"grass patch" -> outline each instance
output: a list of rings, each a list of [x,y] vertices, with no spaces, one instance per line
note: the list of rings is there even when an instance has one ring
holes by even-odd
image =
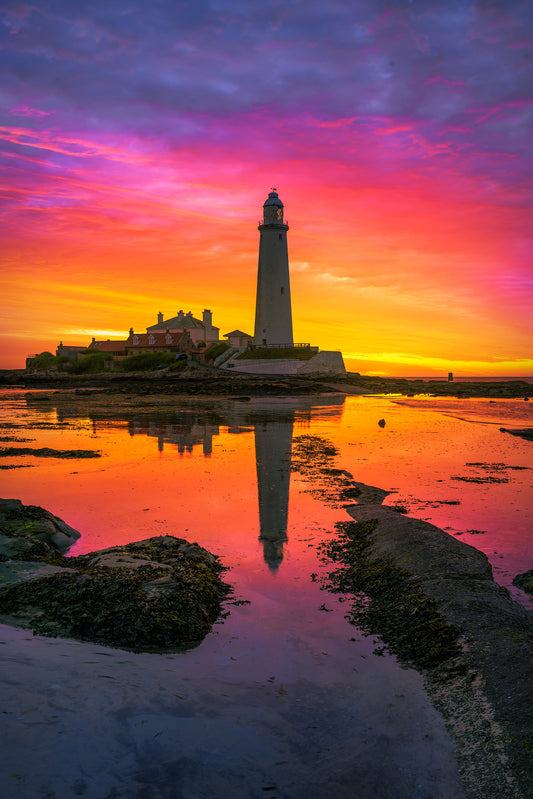
[[[206,361],[212,362],[227,350],[229,349],[229,343],[222,341],[214,344],[209,347],[204,354],[204,357]]]
[[[176,363],[176,353],[166,352],[147,352],[128,356],[123,359],[117,369],[117,371],[131,372],[136,371],[153,371],[161,367],[169,366]]]

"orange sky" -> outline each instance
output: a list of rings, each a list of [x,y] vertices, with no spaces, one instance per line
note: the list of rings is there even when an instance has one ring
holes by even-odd
[[[134,17],[118,36],[112,3],[107,17],[79,18],[13,6],[11,38],[3,46],[13,63],[0,128],[2,293],[1,368],[23,367],[26,354],[55,349],[58,343],[87,345],[91,338],[124,338],[130,327],[142,333],[160,310],[167,319],[182,309],[200,317],[203,307],[211,308],[222,335],[236,328],[253,333],[259,221],[268,191],[274,185],[286,204],[295,340],[342,351],[351,372],[408,375],[532,375],[531,161],[526,124],[533,106],[522,69],[519,31],[529,28],[509,13],[496,20],[479,12],[464,19],[448,17],[445,3],[435,15],[380,14],[369,1],[363,19],[350,22],[357,34],[350,63],[338,56],[333,42],[346,49],[340,18],[330,21],[332,42],[321,39],[320,26],[299,28],[290,10],[266,31],[251,19],[246,34],[262,53],[232,55],[232,35],[237,37],[238,19],[224,18],[208,52],[205,38],[214,34],[193,18],[181,20],[187,32],[179,46],[165,35],[164,20],[142,40]],[[144,46],[144,66],[130,75],[122,63]],[[480,64],[490,74],[511,76],[488,87],[479,85]],[[281,95],[263,76],[265,58],[269,60]],[[497,37],[488,62],[483,40],[489,31]],[[114,36],[121,40],[120,58],[111,45]]]

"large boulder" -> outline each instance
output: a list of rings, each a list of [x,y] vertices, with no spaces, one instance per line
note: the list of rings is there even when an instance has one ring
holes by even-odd
[[[16,500],[5,500],[0,504],[1,524],[0,546],[4,554],[0,569],[0,614],[4,622],[31,628],[37,634],[69,637],[137,651],[178,650],[196,645],[205,637],[220,614],[221,604],[229,589],[220,576],[224,569],[216,557],[198,545],[172,536],[162,536],[69,558],[60,553],[71,528],[41,508],[24,506]]]

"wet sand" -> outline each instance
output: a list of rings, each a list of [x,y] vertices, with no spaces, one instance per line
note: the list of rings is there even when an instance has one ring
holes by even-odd
[[[280,799],[320,799],[328,795],[366,799],[403,799],[409,797],[463,799],[453,746],[440,716],[427,699],[420,676],[413,670],[403,671],[401,684],[391,676],[386,658],[357,654],[350,669],[338,669],[334,639],[329,640],[328,653],[315,652],[315,668],[302,673],[300,651],[316,647],[315,637],[301,634],[287,643],[282,665],[276,665],[276,642],[266,640],[264,648],[252,650],[246,637],[233,640],[212,634],[208,643],[216,670],[216,677],[196,651],[183,655],[135,654],[74,641],[34,637],[26,631],[1,626],[0,633],[3,682],[2,710],[3,744],[0,757],[4,799],[34,799],[38,797],[127,797],[204,799],[227,799],[268,796]]]

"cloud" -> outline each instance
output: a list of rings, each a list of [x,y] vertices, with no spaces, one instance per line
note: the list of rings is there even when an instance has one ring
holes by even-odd
[[[101,265],[113,290],[142,281],[142,270],[150,270],[156,283],[198,274],[199,290],[220,281],[238,292],[255,257],[255,226],[267,187],[278,184],[287,204],[294,272],[305,290],[316,282],[326,298],[349,296],[382,311],[394,305],[412,309],[413,318],[432,308],[444,316],[449,305],[469,319],[482,320],[500,312],[512,328],[523,330],[532,289],[528,282],[533,161],[530,142],[533,119],[533,5],[516,0],[503,3],[389,0],[385,9],[377,0],[250,3],[245,0],[161,0],[148,6],[140,0],[51,0],[38,4],[9,0],[0,11],[0,168],[2,239],[6,269],[70,268],[73,259],[84,271]]]
[[[50,115],[53,112],[40,110],[23,105],[16,108],[11,109],[8,113],[13,116],[32,117],[41,117]]]
[[[114,330],[74,328],[65,332],[65,335],[70,336],[89,336],[97,338],[124,339],[128,337],[128,332],[124,330]]]

